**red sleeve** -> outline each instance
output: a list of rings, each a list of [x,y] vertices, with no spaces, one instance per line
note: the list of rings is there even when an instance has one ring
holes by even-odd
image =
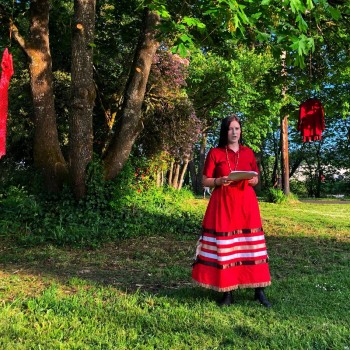
[[[203,171],[203,175],[207,176],[209,178],[213,178],[214,176],[216,164],[214,154],[215,153],[214,149],[211,149],[208,153],[206,158]]]

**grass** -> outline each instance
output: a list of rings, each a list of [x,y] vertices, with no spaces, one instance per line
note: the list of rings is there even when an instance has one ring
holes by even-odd
[[[217,296],[215,292],[191,286],[190,274],[198,228],[193,228],[193,236],[181,234],[143,237],[116,241],[95,249],[60,248],[52,245],[25,247],[14,244],[9,238],[0,236],[0,349],[237,349],[350,349],[350,323],[349,319],[350,281],[349,267],[350,255],[350,204],[301,203],[290,205],[260,204],[269,252],[273,284],[266,292],[274,307],[268,311],[253,300],[251,290],[235,291],[235,306],[219,310],[215,302]],[[205,212],[206,200],[192,200],[192,205]]]

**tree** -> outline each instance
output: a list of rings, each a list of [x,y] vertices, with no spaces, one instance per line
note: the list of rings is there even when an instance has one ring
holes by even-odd
[[[34,111],[34,124],[35,128],[33,153],[34,151],[34,160],[37,166],[42,172],[44,176],[46,186],[49,191],[56,192],[60,189],[68,174],[67,165],[61,151],[58,138],[52,80],[52,62],[49,43],[49,31],[48,27],[49,17],[49,0],[33,0],[30,4],[30,20],[29,37],[25,38],[20,34],[15,24],[11,22],[10,26],[12,34],[29,59],[29,68],[31,84],[31,89]]]
[[[76,198],[81,198],[85,196],[85,177],[87,165],[91,162],[93,155],[93,109],[95,101],[95,86],[93,78],[93,54],[95,23],[95,16],[96,0],[74,0],[74,19],[72,25],[72,62],[71,77],[72,81],[71,88],[70,135],[69,146],[69,156],[70,176]]]
[[[228,59],[235,56],[235,49],[241,45],[248,45],[256,50],[269,48],[274,53],[279,54],[283,49],[288,52],[289,63],[294,59],[297,64],[302,65],[304,57],[312,51],[316,44],[325,38],[336,38],[341,45],[346,39],[349,9],[345,2],[337,1],[287,1],[283,2],[266,0],[260,2],[227,0],[218,2],[213,0],[183,2],[179,1],[167,2],[162,0],[155,2],[151,1],[130,3],[139,5],[139,9],[144,9],[143,28],[133,36],[139,36],[139,42],[135,49],[134,59],[125,89],[121,88],[123,99],[121,106],[114,119],[114,125],[111,131],[109,142],[103,153],[106,178],[111,180],[119,173],[128,158],[132,147],[142,128],[143,117],[142,106],[152,58],[160,42],[165,40],[174,50],[184,54],[198,47],[208,54],[211,50]],[[58,189],[62,179],[67,173],[67,168],[60,149],[56,130],[52,88],[52,78],[49,73],[45,78],[48,88],[44,91],[47,102],[43,107],[35,99],[35,138],[34,145],[35,161],[43,171],[52,191]],[[25,40],[19,34],[16,27],[12,25],[13,35],[30,57],[35,58],[25,44],[32,44],[41,36],[42,47],[49,67],[47,71],[51,71],[51,60],[47,34],[48,8],[48,1],[31,0],[30,7],[38,14],[31,19],[42,17],[40,24],[40,36]],[[76,193],[78,197],[84,195],[83,184],[85,167],[91,157],[90,144],[91,127],[86,130],[90,135],[78,136],[72,134],[70,138],[76,141],[76,145],[84,145],[84,154],[73,178],[80,184]],[[130,17],[130,7],[123,1],[117,4],[114,0],[110,0],[106,3],[98,7],[107,13],[106,7],[113,7],[115,12],[124,10]],[[41,117],[38,107],[48,108],[48,114]],[[2,10],[6,5],[1,7],[1,16],[9,21],[11,16]],[[50,132],[48,140],[43,140],[43,127]],[[80,151],[71,149],[72,158],[77,159]],[[13,6],[24,7],[24,14],[26,2],[18,1]],[[84,126],[91,125],[90,115],[84,119]],[[114,25],[99,25],[102,31]],[[330,29],[333,23],[339,24],[336,30]],[[31,79],[35,83],[35,72],[31,71]],[[250,131],[258,136],[257,129]],[[113,19],[105,17],[111,23]],[[248,114],[242,114],[249,120]],[[86,105],[91,107],[91,101]]]
[[[193,100],[196,113],[202,124],[200,141],[196,148],[194,160],[190,166],[192,182],[195,192],[200,193],[202,189],[201,182],[205,156],[208,148],[215,145],[220,122],[223,117],[233,113],[239,113],[244,123],[244,131],[243,138],[246,144],[250,146],[256,151],[260,148],[263,139],[269,130],[269,120],[274,116],[270,114],[272,101],[265,95],[267,79],[275,63],[269,53],[263,55],[245,47],[241,47],[236,50],[234,58],[226,59],[214,54],[199,54],[193,57],[190,64],[190,75],[188,81],[188,93]]]
[[[168,180],[168,185],[177,189],[181,189],[184,177],[192,152],[193,145],[197,139],[200,131],[200,122],[196,116],[193,106],[186,93],[186,78],[188,74],[188,60],[172,54],[164,47],[158,50],[153,62],[145,100],[145,128],[138,143],[145,154],[149,157],[164,159],[164,153],[168,154],[169,159]],[[158,170],[163,172],[164,168],[158,167]]]
[[[131,69],[128,82],[125,89],[124,102],[122,107],[120,123],[116,127],[113,139],[108,147],[104,158],[105,172],[105,176],[107,180],[114,178],[120,172],[128,158],[134,143],[142,128],[142,116],[141,111],[152,61],[159,44],[155,37],[156,33],[155,28],[159,21],[159,15],[147,9],[144,14],[143,27],[139,37],[139,41],[135,51],[135,55]]]

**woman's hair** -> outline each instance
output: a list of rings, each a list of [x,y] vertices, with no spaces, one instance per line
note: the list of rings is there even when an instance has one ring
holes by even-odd
[[[228,140],[228,133],[229,127],[232,121],[237,121],[239,124],[241,129],[241,133],[239,143],[242,144],[242,127],[240,119],[236,114],[233,114],[223,119],[221,125],[219,142],[218,147],[222,147],[223,148],[227,146]]]

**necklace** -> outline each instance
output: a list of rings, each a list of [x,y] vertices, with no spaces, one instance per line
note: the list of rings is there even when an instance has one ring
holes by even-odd
[[[226,157],[229,169],[230,169],[230,172],[235,171],[236,171],[239,159],[239,150],[238,148],[236,159],[235,165],[233,170],[232,170],[229,159],[228,154],[228,148],[226,145]]]

